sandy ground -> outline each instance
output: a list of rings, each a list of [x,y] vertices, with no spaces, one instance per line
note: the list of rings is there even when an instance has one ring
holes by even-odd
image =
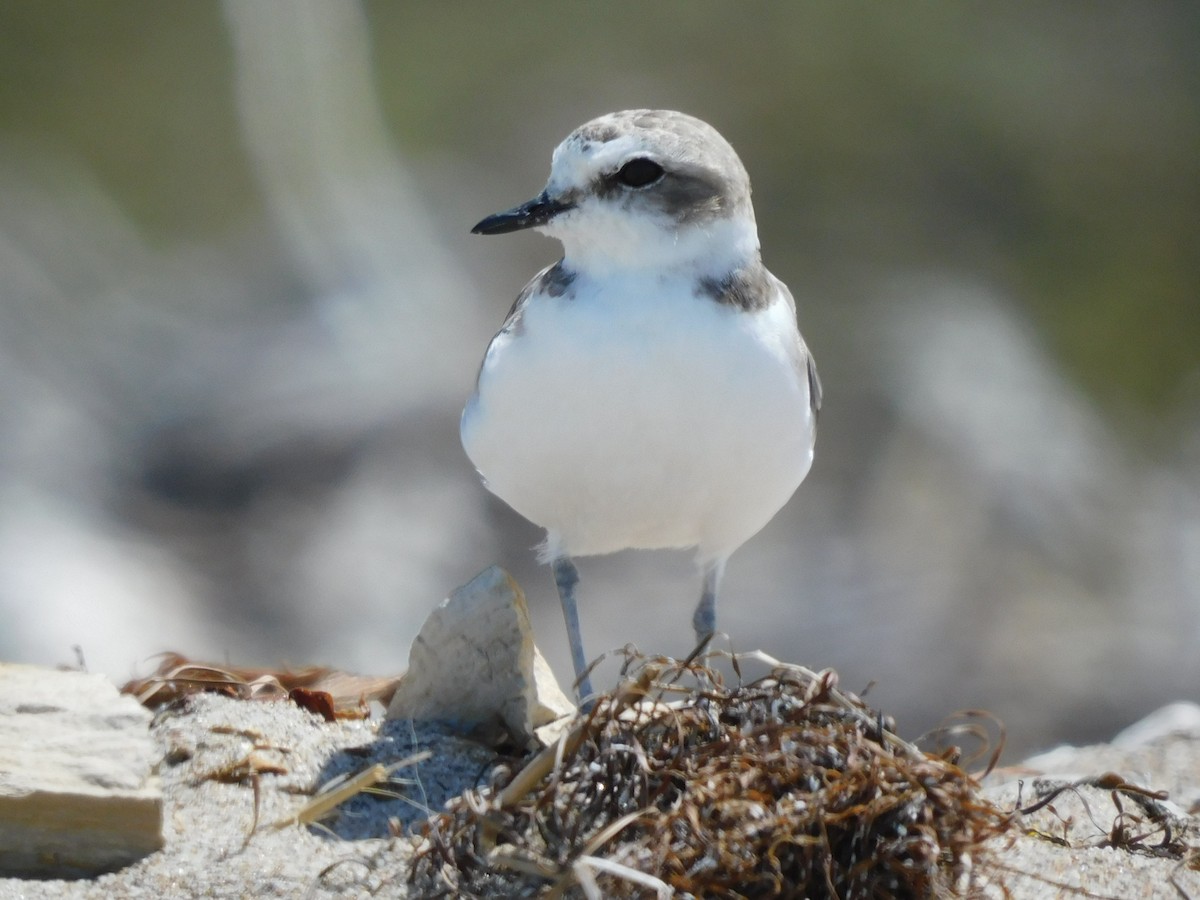
[[[164,791],[164,849],[125,869],[89,881],[0,880],[1,898],[195,898],[402,897],[408,843],[388,838],[389,830],[419,819],[486,773],[493,752],[433,728],[412,729],[406,723],[370,721],[328,723],[288,702],[240,702],[211,694],[191,698],[183,710],[159,714],[153,729],[165,757],[159,769]],[[397,770],[386,788],[390,795],[361,795],[319,826],[274,825],[292,819],[314,789],[340,775],[408,758],[416,747],[433,751],[433,757],[418,767]],[[259,771],[257,823],[252,779],[240,777],[252,768]]]

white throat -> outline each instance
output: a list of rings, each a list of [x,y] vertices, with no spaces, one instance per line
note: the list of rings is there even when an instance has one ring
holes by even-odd
[[[554,220],[540,230],[563,244],[565,265],[572,271],[598,276],[652,269],[661,274],[685,274],[691,277],[718,277],[758,257],[759,243],[754,219],[742,216],[722,218],[702,224],[672,229],[660,220],[597,204]]]

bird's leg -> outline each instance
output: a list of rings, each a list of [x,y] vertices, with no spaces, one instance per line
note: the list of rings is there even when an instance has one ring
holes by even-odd
[[[552,567],[564,615],[576,677],[576,690],[584,708],[592,693],[590,679],[586,672],[588,665],[584,652],[580,628],[575,592],[580,577],[576,567],[568,556],[563,555],[555,558],[552,563]]]
[[[702,594],[692,619],[698,645],[707,641],[716,630],[716,602],[718,589],[725,567],[725,559],[706,563],[704,570]]]

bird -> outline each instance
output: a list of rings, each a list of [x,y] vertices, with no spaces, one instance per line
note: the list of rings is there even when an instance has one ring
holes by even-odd
[[[814,361],[798,328],[795,302],[789,290],[762,262],[748,172],[730,143],[706,121],[678,111],[639,109],[606,114],[577,127],[554,149],[547,185],[534,199],[481,220],[471,231],[484,236],[534,229],[561,242],[562,257],[529,280],[488,346],[460,421],[461,444],[488,489],[545,532],[537,557],[552,568],[566,624],[578,696],[586,709],[593,695],[577,606],[578,571],[572,559],[632,549],[693,549],[703,586],[692,620],[698,647],[712,638],[718,593],[728,558],[781,510],[811,469],[822,390]]]

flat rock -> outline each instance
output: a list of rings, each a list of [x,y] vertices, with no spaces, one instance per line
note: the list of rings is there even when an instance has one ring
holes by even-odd
[[[495,565],[452,593],[431,613],[411,647],[408,669],[388,708],[388,718],[442,721],[480,739],[493,740],[505,733],[519,745],[534,746],[546,735],[542,730],[576,709],[554,679],[549,667],[534,643],[525,597],[513,577]]]
[[[13,664],[0,664],[0,875],[47,878],[84,877],[121,868],[162,847],[162,797],[158,779],[151,771],[159,755],[149,731],[151,714],[130,697],[121,695],[104,676]]]

